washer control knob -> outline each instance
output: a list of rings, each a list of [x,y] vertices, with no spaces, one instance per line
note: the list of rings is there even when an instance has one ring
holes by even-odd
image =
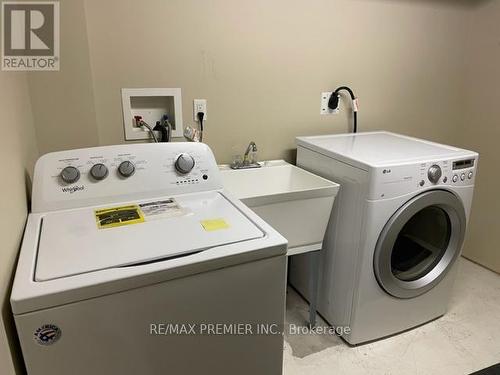
[[[468,175],[468,179],[472,179],[473,175],[473,171],[469,171]]]
[[[124,161],[119,165],[118,170],[119,174],[123,177],[127,178],[131,176],[135,173],[135,166],[132,162],[128,161]]]
[[[419,183],[420,186],[424,186],[425,185],[425,181],[423,180],[422,179]]]
[[[463,181],[464,181],[466,176],[465,173],[463,173],[460,175],[460,179]]]
[[[71,166],[67,166],[61,171],[60,176],[63,181],[68,184],[77,182],[80,178],[80,174],[79,170],[75,167]]]
[[[181,153],[177,158],[175,162],[175,167],[178,172],[182,174],[186,174],[190,172],[194,167],[195,166],[195,162],[194,158],[190,155],[185,153]]]
[[[429,168],[428,173],[428,177],[431,182],[435,184],[438,183],[442,175],[442,171],[439,165],[433,165]]]
[[[452,180],[455,184],[458,180],[458,175],[455,174],[452,179]]]
[[[108,169],[104,164],[100,163],[96,164],[94,164],[90,170],[90,175],[96,180],[102,180],[106,178],[108,174]]]

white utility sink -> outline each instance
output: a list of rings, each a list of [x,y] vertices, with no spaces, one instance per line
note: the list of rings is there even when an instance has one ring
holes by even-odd
[[[226,188],[284,236],[289,241],[288,250],[288,256],[321,249],[323,239],[330,215],[335,197],[339,189],[339,185],[281,160],[261,162],[262,168],[232,170],[227,164],[220,166],[224,184]]]

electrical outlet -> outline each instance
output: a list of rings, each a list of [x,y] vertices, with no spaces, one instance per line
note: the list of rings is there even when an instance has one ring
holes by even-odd
[[[322,92],[321,95],[321,101],[320,114],[323,115],[327,115],[336,114],[339,112],[338,108],[333,110],[329,108],[328,107],[328,103],[332,92]]]
[[[203,123],[207,120],[207,100],[205,99],[194,99],[193,102],[193,117],[194,121],[198,121],[197,113],[201,112],[204,113]]]

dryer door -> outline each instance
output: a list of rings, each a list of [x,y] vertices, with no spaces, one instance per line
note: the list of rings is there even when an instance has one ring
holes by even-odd
[[[463,205],[459,198],[451,192],[440,190],[431,190],[417,196],[406,203],[391,217],[380,234],[375,250],[374,263],[374,270],[380,286],[388,293],[399,298],[413,298],[426,292],[439,283],[449,270],[460,253],[463,243],[466,225],[466,217]]]

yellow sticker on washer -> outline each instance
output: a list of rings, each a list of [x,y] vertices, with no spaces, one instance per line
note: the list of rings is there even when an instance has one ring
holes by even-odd
[[[129,206],[124,206],[94,210],[97,225],[99,229],[103,229],[121,226],[134,224],[141,223],[145,221],[143,213],[138,205],[127,205]]]
[[[204,220],[200,222],[203,227],[206,231],[215,231],[224,229],[228,229],[230,226],[224,219],[219,218],[215,219]]]

